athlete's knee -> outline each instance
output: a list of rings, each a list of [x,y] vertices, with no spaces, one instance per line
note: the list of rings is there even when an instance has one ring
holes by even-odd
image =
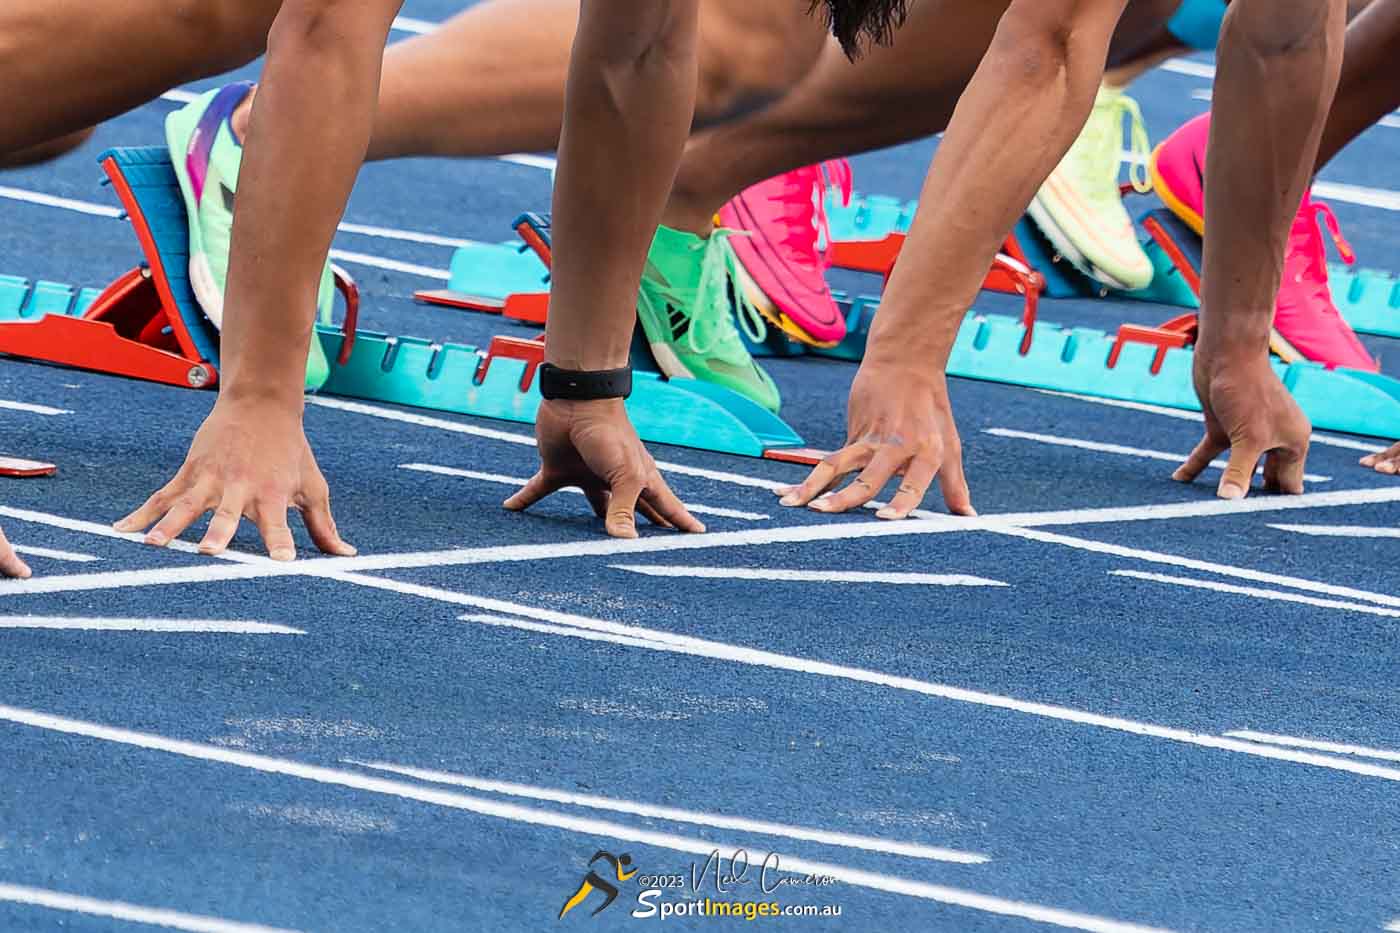
[[[825,45],[825,34],[799,4],[755,4],[750,0],[726,0],[704,4],[701,10],[699,63],[700,101],[719,113],[746,103],[778,96],[790,89],[810,71]]]
[[[399,4],[399,0],[283,0],[268,37],[269,52],[275,47],[281,50],[315,57],[354,55],[366,42],[374,40],[381,44]]]
[[[165,26],[178,32],[181,37],[179,48],[204,50],[206,70],[212,74],[240,67],[261,55],[265,48],[268,33],[279,6],[278,0],[176,0],[162,7],[161,16]]]
[[[1335,51],[1340,55],[1340,35],[1343,28],[1348,0],[1235,0],[1227,11],[1222,29],[1222,41],[1242,42],[1255,54],[1266,59],[1284,58],[1301,53],[1313,53],[1335,45]]]
[[[606,71],[677,67],[690,60],[694,53],[697,0],[586,0],[581,4],[579,42],[575,50]]]
[[[96,128],[87,128],[27,149],[9,153],[0,153],[0,169],[13,168],[37,164],[57,158],[70,152],[79,147],[91,137]]]

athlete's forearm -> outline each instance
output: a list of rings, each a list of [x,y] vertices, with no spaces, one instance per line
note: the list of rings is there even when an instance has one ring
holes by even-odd
[[[1339,78],[1345,29],[1345,0],[1234,0],[1226,17],[1219,44],[1205,187],[1209,228],[1204,247],[1203,294],[1198,355],[1203,363],[1218,357],[1264,359],[1280,280],[1284,242],[1312,173],[1322,129]]]
[[[693,113],[696,76],[696,0],[583,0],[570,70],[554,200],[552,289],[546,352],[551,362],[565,369],[594,370],[626,366],[642,269],[679,161]]]
[[[334,0],[287,0],[269,37],[269,53],[246,141],[232,235],[222,347],[222,391],[227,397],[264,396],[300,406],[308,348],[315,320],[320,273],[364,154],[372,125],[383,45],[399,0],[347,3]]]
[[[1123,0],[1016,0],[1006,12],[984,59],[957,106],[926,180],[919,210],[873,326],[867,356],[944,367],[960,321],[976,295],[1001,242],[1083,126],[1102,75],[1106,48]]]

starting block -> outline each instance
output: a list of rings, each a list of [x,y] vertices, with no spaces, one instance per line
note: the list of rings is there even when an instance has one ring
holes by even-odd
[[[1400,282],[1392,274],[1375,270],[1355,270],[1343,263],[1328,263],[1328,276],[1331,296],[1340,314],[1356,332],[1400,339]],[[1199,307],[1200,273],[1203,263],[1201,238],[1166,209],[1152,211],[1144,220],[1144,227],[1168,257],[1174,268],[1190,286],[1195,303],[1192,307]]]
[[[139,240],[146,262],[117,279],[100,293],[44,282],[33,285],[12,277],[0,278],[0,353],[179,386],[205,388],[217,383],[217,335],[198,308],[187,282],[188,253],[185,211],[165,149],[110,150],[99,157],[102,167],[123,205]]]
[[[165,148],[111,149],[99,159],[136,232],[146,261],[100,292],[0,276],[0,353],[181,386],[208,388],[218,383],[218,334],[200,311],[188,279],[188,229],[183,200]],[[543,358],[543,341],[496,338],[487,349],[355,330],[359,296],[348,276],[337,270],[337,284],[348,303],[344,330],[318,324],[316,332],[332,365],[324,393],[532,424],[541,399],[533,374]],[[822,455],[804,452],[801,438],[780,418],[731,391],[693,380],[666,380],[652,364],[639,367],[627,408],[643,440],[753,456],[771,455],[813,463]],[[547,223],[531,216],[522,219],[533,285],[540,285],[541,256],[548,256]]]
[[[1199,309],[1200,238],[1165,208],[1150,207],[1135,218],[1140,229],[1147,235],[1142,244],[1156,271],[1153,284],[1144,290],[1108,293],[1115,297]],[[1400,279],[1391,273],[1369,269],[1355,270],[1343,263],[1327,263],[1332,300],[1347,323],[1359,333],[1400,339]],[[918,202],[901,202],[885,196],[856,195],[844,206],[841,193],[834,189],[828,192],[826,208],[834,247],[845,248],[847,241],[864,249],[873,241],[903,242],[891,236],[906,234]],[[1042,274],[1045,281],[1044,297],[1081,297],[1104,294],[1099,283],[1091,283],[1069,263],[1055,256],[1049,245],[1029,221],[1023,218],[1002,250]]]
[[[533,424],[540,399],[534,376],[544,354],[544,340],[497,336],[484,352],[474,347],[363,333],[348,363],[333,370],[324,392]],[[817,462],[824,454],[804,449],[802,440],[782,419],[737,393],[701,380],[664,378],[644,340],[634,334],[632,353],[634,373],[633,392],[625,405],[640,438],[647,441],[809,464]],[[537,291],[511,293],[512,286],[527,281],[534,290],[547,283],[552,253],[548,218],[529,212],[518,217],[514,225],[522,241],[517,245],[478,244],[460,249],[452,262],[453,277],[447,290],[415,293],[415,299],[426,303],[503,314],[526,323],[545,324],[549,294]],[[331,329],[320,331],[328,354],[334,350],[339,336]]]

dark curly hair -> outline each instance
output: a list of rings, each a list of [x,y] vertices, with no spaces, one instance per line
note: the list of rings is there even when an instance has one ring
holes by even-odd
[[[822,8],[832,33],[838,40],[849,58],[855,59],[860,54],[862,36],[878,44],[889,45],[893,40],[894,31],[904,23],[908,14],[908,0],[812,0],[811,7],[812,11]]]

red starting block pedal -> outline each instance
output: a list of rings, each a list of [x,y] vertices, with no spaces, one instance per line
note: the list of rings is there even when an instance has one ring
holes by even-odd
[[[9,457],[0,457],[0,477],[15,478],[25,478],[46,477],[55,475],[57,471],[56,465],[49,463]]]

